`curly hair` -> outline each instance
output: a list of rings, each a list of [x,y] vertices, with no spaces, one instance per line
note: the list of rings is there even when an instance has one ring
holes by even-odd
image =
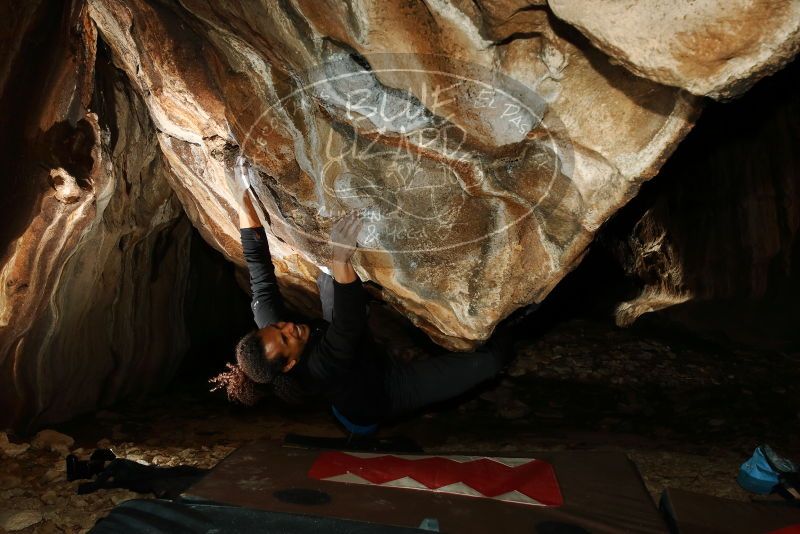
[[[301,404],[305,396],[302,389],[293,377],[282,371],[288,360],[284,357],[268,359],[258,334],[258,330],[254,330],[243,337],[236,346],[236,364],[226,363],[227,369],[209,381],[216,386],[210,391],[215,391],[224,388],[229,401],[238,402],[247,406],[254,406],[266,393],[266,389],[271,389],[275,395],[285,402],[292,404]],[[272,387],[264,389],[264,384]]]
[[[216,391],[220,389],[224,389],[227,395],[228,400],[232,402],[237,402],[247,406],[253,406],[264,396],[264,392],[258,387],[259,385],[250,379],[237,364],[226,363],[227,370],[208,381],[215,386],[210,391]]]

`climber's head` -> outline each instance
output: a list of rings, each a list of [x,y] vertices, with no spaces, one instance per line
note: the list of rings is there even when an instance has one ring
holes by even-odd
[[[269,386],[278,397],[289,403],[302,403],[302,395],[294,379],[287,373],[293,369],[299,360],[310,336],[310,326],[287,322],[278,322],[261,329],[250,332],[239,341],[236,348],[236,365],[228,364],[228,370],[210,381],[220,388],[225,387],[229,399],[248,405],[254,405],[264,394],[262,384]]]
[[[263,353],[263,357],[268,361],[271,366],[279,367],[282,372],[288,372],[297,364],[309,338],[310,332],[310,326],[289,322],[278,322],[256,331],[259,339]]]

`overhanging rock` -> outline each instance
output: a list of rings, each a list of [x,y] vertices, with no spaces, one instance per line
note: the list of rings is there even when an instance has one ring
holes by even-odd
[[[593,44],[613,57],[636,74],[661,83],[684,88],[694,94],[723,99],[739,96],[760,79],[775,72],[791,60],[800,49],[800,2],[763,0],[697,0],[690,2],[677,2],[669,0],[626,1],[610,2],[599,0],[548,0],[549,5],[557,16],[577,28],[589,38]]]
[[[261,180],[255,187],[273,222],[274,246],[280,273],[309,282],[330,253],[325,241],[334,218],[347,210],[362,209],[370,217],[356,261],[360,276],[379,285],[385,298],[445,346],[465,349],[489,337],[496,323],[523,304],[541,300],[577,264],[598,227],[636,192],[641,182],[652,176],[690,127],[699,107],[695,98],[684,91],[642,79],[613,64],[575,32],[559,24],[545,8],[506,13],[488,4],[484,10],[443,2],[418,3],[366,2],[354,6],[339,2],[306,2],[265,6],[224,1],[213,4],[188,0],[173,8],[142,1],[91,0],[90,13],[118,65],[145,100],[159,132],[160,146],[171,166],[172,185],[194,223],[208,241],[227,256],[242,265],[234,217],[235,203],[226,188],[233,156],[241,150],[259,168]]]

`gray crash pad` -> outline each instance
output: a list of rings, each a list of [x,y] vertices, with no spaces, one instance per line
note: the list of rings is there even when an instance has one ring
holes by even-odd
[[[634,464],[623,453],[570,451],[548,452],[519,455],[523,458],[534,458],[552,466],[563,502],[556,506],[539,506],[480,497],[360,483],[347,483],[348,477],[337,477],[340,481],[315,479],[309,476],[324,451],[282,447],[278,442],[260,441],[242,447],[223,460],[200,482],[188,490],[183,496],[275,512],[334,518],[416,529],[427,520],[434,520],[441,532],[475,533],[500,532],[512,534],[518,532],[667,532],[666,527],[642,481]],[[474,457],[509,455],[475,453]]]

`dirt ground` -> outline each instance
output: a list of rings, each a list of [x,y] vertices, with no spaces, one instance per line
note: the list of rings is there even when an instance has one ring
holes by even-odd
[[[745,501],[749,496],[735,484],[738,467],[759,443],[768,443],[787,456],[800,457],[798,389],[798,355],[727,350],[696,343],[677,343],[586,320],[571,320],[534,339],[516,343],[517,358],[507,375],[466,396],[381,429],[384,435],[403,435],[414,439],[429,451],[501,451],[509,453],[559,449],[622,450],[635,462],[655,500],[666,486]],[[269,401],[249,410],[230,405],[220,396],[208,392],[202,377],[181,377],[170,392],[142,403],[132,403],[90,414],[55,429],[74,438],[73,453],[86,458],[96,446],[111,447],[118,456],[160,466],[189,465],[210,468],[246,441],[264,438],[281,439],[287,432],[323,436],[342,436],[324,406],[293,412]],[[0,451],[0,524],[13,528],[29,524],[18,532],[84,532],[118,503],[143,496],[126,490],[103,490],[87,495],[76,495],[77,482],[65,482],[64,453],[30,448],[13,456]],[[29,443],[32,437],[8,435],[12,443]]]

